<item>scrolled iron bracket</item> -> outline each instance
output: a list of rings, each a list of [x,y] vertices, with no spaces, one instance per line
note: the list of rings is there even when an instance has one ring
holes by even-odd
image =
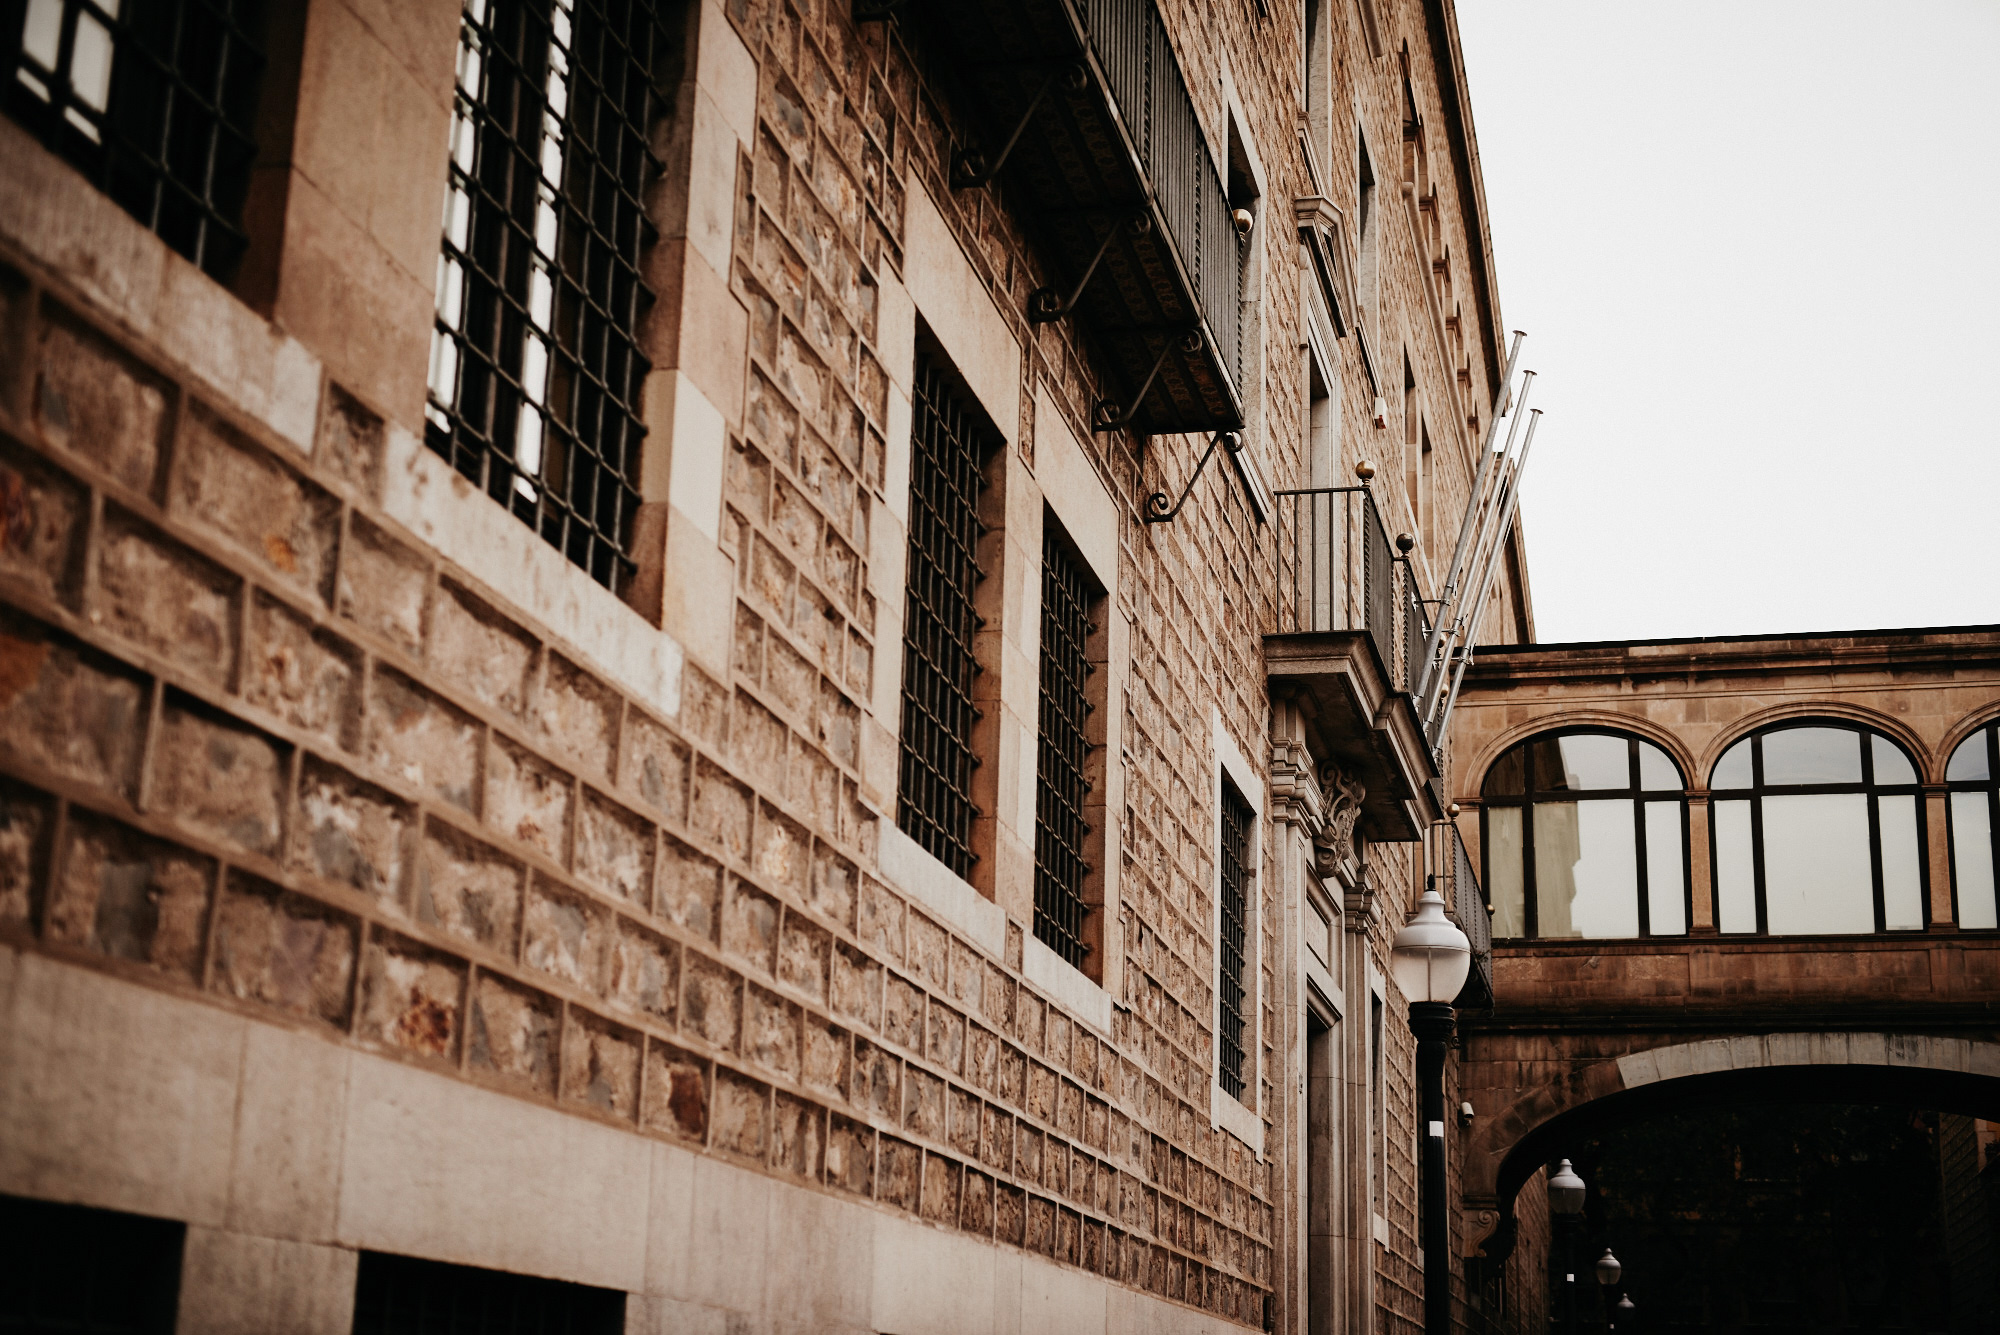
[[[1164,491],[1154,491],[1146,500],[1143,521],[1148,524],[1171,523],[1179,514],[1219,443],[1233,456],[1243,448],[1242,436],[1234,431],[1224,430],[1216,433],[1211,439],[1179,499],[1170,504]]]
[[[1178,340],[1168,337],[1153,365],[1128,406],[1108,400],[1099,400],[1093,409],[1092,420],[1093,432],[1099,433],[1117,430],[1128,425],[1145,399],[1166,360],[1177,344],[1186,355],[1198,354],[1202,346],[1202,332],[1198,328],[1186,330]]]
[[[1118,233],[1118,224],[1114,221],[1071,291],[1066,297],[1051,287],[1036,288],[1030,295],[1026,315],[1031,323],[1048,323],[1068,315],[1073,311]],[[1141,212],[1130,216],[1125,224],[1134,236],[1143,236],[1150,232],[1153,223],[1149,213]]]
[[[1059,81],[1072,93],[1082,92],[1088,85],[1089,73],[1082,64],[1068,64],[1050,69],[996,156],[991,159],[979,148],[960,149],[953,154],[950,173],[950,186],[955,190],[981,188],[991,183],[1000,173],[1039,107]]]

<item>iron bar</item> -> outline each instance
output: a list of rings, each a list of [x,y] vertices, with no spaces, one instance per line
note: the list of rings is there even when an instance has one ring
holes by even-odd
[[[1144,401],[1175,345],[1173,338],[1169,335],[1129,406],[1122,406],[1108,400],[1101,400],[1095,405],[1092,424],[1094,433],[1116,430],[1128,424]],[[1187,331],[1181,338],[1180,347],[1183,352],[1192,355],[1200,350],[1201,336],[1199,329]]]
[[[1036,795],[1034,931],[1035,935],[1075,967],[1082,968],[1090,949],[1085,937],[1085,880],[1088,874],[1086,806],[1090,790],[1087,680],[1091,673],[1088,655],[1092,604],[1101,596],[1083,563],[1075,556],[1051,520],[1044,523]]]
[[[1038,87],[996,157],[989,162],[985,153],[976,148],[960,150],[953,154],[949,183],[954,190],[981,188],[991,183],[1004,167],[1032,118],[1058,80],[1062,79],[1073,92],[1081,92],[1088,84],[1087,72],[1078,64],[1052,68]]]
[[[1487,569],[1480,577],[1480,590],[1464,632],[1463,645],[1448,693],[1433,727],[1427,718],[1426,725],[1430,735],[1442,737],[1472,655],[1473,640],[1490,589],[1495,557],[1504,546],[1519,499],[1519,487],[1541,412],[1533,409],[1519,460],[1510,483],[1505,512]]]
[[[1114,221],[1067,297],[1062,297],[1051,287],[1036,288],[1030,295],[1027,312],[1030,323],[1048,323],[1063,317],[1072,312],[1116,237],[1118,224]],[[1151,229],[1150,214],[1141,213],[1132,216],[1127,223],[1136,235],[1143,235]]]
[[[1218,1034],[1218,1078],[1226,1093],[1241,1100],[1246,1087],[1245,1002],[1247,994],[1246,933],[1248,918],[1248,877],[1250,833],[1255,813],[1225,778],[1221,788],[1219,882],[1221,923]]]

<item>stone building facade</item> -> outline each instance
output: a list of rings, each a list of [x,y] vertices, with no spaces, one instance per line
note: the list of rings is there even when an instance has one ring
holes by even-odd
[[[1020,118],[959,16],[861,0],[318,1],[239,11],[215,49],[257,77],[173,87],[211,114],[202,186],[140,153],[139,18],[38,0],[17,36],[0,139],[0,773],[0,1194],[61,1238],[120,1214],[169,1221],[178,1278],[165,1300],[181,1331],[392,1329],[396,1295],[480,1278],[392,1265],[395,1256],[590,1286],[635,1330],[1413,1330],[1421,1321],[1413,1045],[1385,955],[1421,885],[1453,759],[1407,722],[1408,624],[1300,626],[1281,552],[1313,487],[1401,548],[1396,587],[1421,599],[1440,583],[1506,362],[1465,83],[1449,0],[968,7],[1072,38]],[[1154,112],[1185,106],[1194,137],[1132,166],[1145,217],[1113,217],[1097,289],[1033,170],[1093,126],[1141,136],[1107,33],[1146,36]],[[1077,602],[1073,863],[1056,868],[1054,619],[1059,596]],[[956,559],[968,631],[957,724],[912,683],[939,682],[935,575]],[[1533,637],[1517,527],[1480,638]],[[934,835],[932,724],[963,751],[956,842]],[[1129,293],[1200,315],[1163,336],[1104,315]],[[967,495],[978,523],[949,551],[932,530]],[[1029,146],[989,184],[974,178],[1020,124]],[[940,451],[961,447],[972,469],[942,501]],[[1205,191],[1200,232],[1165,182]],[[1147,498],[1191,489],[1170,523]]]

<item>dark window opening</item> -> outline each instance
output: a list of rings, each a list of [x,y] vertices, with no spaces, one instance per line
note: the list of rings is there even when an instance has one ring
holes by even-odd
[[[248,245],[241,218],[257,150],[254,129],[265,62],[264,0],[16,0],[0,9],[0,44],[8,60],[3,100],[7,113],[178,252],[221,282],[231,281]]]
[[[0,1195],[0,1275],[0,1331],[18,1335],[171,1335],[175,1327],[185,1227],[182,1223],[105,1210]]]
[[[974,863],[972,773],[977,764],[971,737],[979,713],[974,704],[974,637],[980,621],[973,608],[976,587],[983,574],[977,563],[982,466],[999,436],[937,358],[920,351],[916,368],[912,423],[912,457],[897,824],[899,828],[961,877],[969,877]]]
[[[1218,1047],[1220,1083],[1229,1095],[1243,1100],[1246,1083],[1246,1031],[1248,886],[1252,809],[1225,777],[1222,783],[1219,876],[1221,926]]]
[[[625,1328],[625,1292],[554,1280],[387,1254],[365,1252],[360,1256],[355,1296],[353,1335],[621,1335]]]
[[[447,198],[428,383],[426,443],[601,583],[616,590],[632,569],[629,551],[643,441],[642,388],[651,365],[635,341],[654,296],[640,276],[641,257],[656,235],[640,200],[658,166],[647,144],[654,122],[669,112],[681,61],[678,42],[647,0],[467,0],[462,16]]]
[[[1091,949],[1086,937],[1086,882],[1091,870],[1086,844],[1090,831],[1086,813],[1092,786],[1089,778],[1090,742],[1090,641],[1099,629],[1092,617],[1102,593],[1051,517],[1044,524],[1035,862],[1035,935],[1070,963],[1082,970]]]

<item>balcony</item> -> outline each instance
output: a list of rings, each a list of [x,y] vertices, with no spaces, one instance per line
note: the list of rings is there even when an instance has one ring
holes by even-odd
[[[953,188],[975,188],[997,178],[1037,232],[1052,284],[1030,301],[1030,319],[1079,318],[1108,366],[1114,395],[1096,406],[1092,427],[1170,433],[1233,429],[1243,424],[1239,392],[1241,252],[1224,183],[1153,0],[957,0],[926,8],[925,24],[944,41],[982,138],[953,162]]]
[[[1466,934],[1472,946],[1472,968],[1454,1004],[1457,1009],[1485,1010],[1494,1005],[1492,957],[1491,914],[1455,822],[1449,825],[1444,858],[1448,870],[1440,878],[1440,890],[1448,905],[1448,914]]]
[[[1366,487],[1335,487],[1277,492],[1277,603],[1275,632],[1265,637],[1266,668],[1273,694],[1286,690],[1299,697],[1314,720],[1316,751],[1366,788],[1359,829],[1373,839],[1395,842],[1417,840],[1441,812],[1436,757],[1410,698],[1413,673],[1421,669],[1426,624],[1422,592],[1407,560],[1395,553],[1372,494]]]

